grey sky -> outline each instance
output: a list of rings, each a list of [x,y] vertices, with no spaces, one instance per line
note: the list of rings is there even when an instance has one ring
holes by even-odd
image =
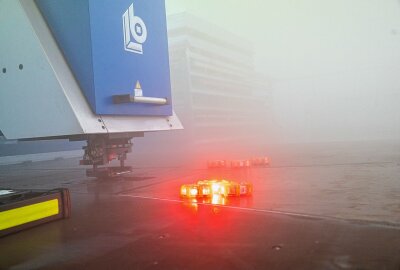
[[[287,141],[330,141],[376,139],[400,139],[400,40],[400,6],[398,0],[292,0],[266,1],[256,0],[246,1],[232,0],[228,1],[196,0],[192,1],[178,0],[167,0],[168,14],[187,11],[223,27],[253,42],[255,50],[257,69],[270,78],[273,84],[274,94],[273,111],[276,116],[276,129],[280,137]]]
[[[335,1],[327,0],[296,0],[262,1],[258,0],[244,1],[233,0],[227,1],[197,0],[192,1],[176,0],[167,0],[168,14],[186,10],[223,27],[254,42],[258,59],[257,64],[272,76],[278,78],[341,71],[351,68],[369,68],[377,66],[400,66],[400,6],[396,0],[339,0]]]

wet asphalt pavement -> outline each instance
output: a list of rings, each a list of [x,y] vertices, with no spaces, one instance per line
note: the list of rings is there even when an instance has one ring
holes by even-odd
[[[5,188],[47,188],[66,187],[70,189],[72,198],[72,215],[70,219],[50,223],[0,239],[0,269],[395,269],[400,270],[400,224],[396,206],[389,197],[386,205],[383,200],[390,192],[383,189],[381,206],[370,201],[378,195],[362,189],[366,195],[359,199],[359,207],[353,207],[354,199],[349,192],[363,186],[362,180],[368,181],[367,176],[382,169],[382,175],[397,177],[398,164],[388,161],[352,162],[319,166],[274,166],[243,171],[192,169],[181,167],[137,167],[132,176],[110,180],[96,180],[86,178],[82,169],[76,166],[76,160],[58,160],[54,161],[0,167],[0,185]],[[239,199],[230,199],[223,205],[204,204],[200,202],[182,201],[178,195],[179,186],[184,183],[210,177],[223,177],[237,180],[252,179],[255,189],[253,196]],[[348,175],[358,175],[357,179],[349,180]],[[396,191],[397,185],[387,189]]]

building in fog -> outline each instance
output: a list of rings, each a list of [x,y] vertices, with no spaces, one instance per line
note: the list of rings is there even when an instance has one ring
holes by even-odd
[[[183,139],[197,149],[228,148],[235,146],[249,146],[255,142],[266,142],[268,138],[268,127],[271,122],[271,93],[267,79],[254,71],[254,57],[252,44],[244,39],[187,13],[180,13],[168,17],[168,27],[171,73],[174,107],[185,128]]]

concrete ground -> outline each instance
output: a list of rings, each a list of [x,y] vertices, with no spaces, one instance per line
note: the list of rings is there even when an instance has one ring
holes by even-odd
[[[6,166],[0,166],[0,184],[1,188],[32,189],[67,187],[71,191],[74,215],[70,219],[51,223],[0,239],[0,269],[236,269],[400,269],[400,143],[369,142],[360,144],[340,143],[325,145],[296,145],[272,146],[266,151],[272,159],[270,168],[254,168],[250,170],[208,170],[203,166],[166,165],[161,162],[147,163],[142,160],[131,159],[136,171],[131,176],[110,180],[96,180],[86,178],[83,168],[77,167],[78,159],[70,159]],[[205,178],[224,178],[236,180],[251,180],[254,185],[253,197],[228,200],[223,206],[181,201],[178,194],[180,184],[193,182]]]

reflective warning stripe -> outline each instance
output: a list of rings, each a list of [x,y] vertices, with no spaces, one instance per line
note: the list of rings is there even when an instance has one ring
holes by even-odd
[[[0,212],[0,230],[3,230],[17,226],[31,222],[36,221],[41,219],[59,214],[59,203],[58,199],[47,201],[22,207],[2,212]]]

